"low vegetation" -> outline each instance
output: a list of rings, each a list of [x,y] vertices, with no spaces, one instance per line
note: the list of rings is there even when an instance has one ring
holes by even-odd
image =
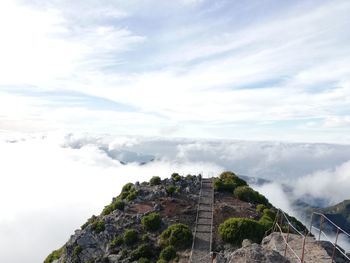
[[[216,191],[227,192],[233,192],[235,188],[239,187],[240,186],[245,186],[248,184],[243,180],[241,179],[236,175],[232,172],[227,171],[220,174],[219,178],[215,178],[214,181],[214,188]]]
[[[235,197],[243,201],[255,204],[262,204],[266,206],[271,206],[267,198],[251,188],[252,187],[246,186],[239,186],[233,192]]]
[[[229,218],[224,223],[219,226],[219,234],[223,241],[230,243],[234,245],[240,245],[244,239],[249,239],[255,242],[260,243],[264,235],[266,228],[256,220],[245,218]]]
[[[161,178],[158,176],[153,176],[150,180],[150,184],[151,186],[160,185],[161,183]]]
[[[123,235],[124,243],[127,245],[132,245],[137,242],[138,238],[138,234],[136,230],[132,229],[129,229],[125,230],[125,231]]]
[[[170,226],[165,230],[164,230],[160,236],[160,242],[161,246],[166,247],[170,245],[174,247],[176,249],[184,249],[189,247],[192,243],[192,232],[188,225],[182,224],[174,224]]]
[[[125,206],[125,202],[118,198],[115,198],[110,205],[106,206],[105,207],[102,212],[102,215],[107,215],[111,213],[112,212],[117,209],[123,211]]]
[[[57,250],[54,250],[54,251],[50,253],[44,261],[44,263],[50,263],[60,258],[63,252],[63,247]]]
[[[161,218],[159,214],[159,213],[154,212],[147,215],[142,218],[141,223],[144,228],[149,231],[155,231],[159,229],[161,225]]]
[[[161,252],[160,255],[160,259],[162,259],[168,262],[169,261],[175,258],[176,256],[176,252],[175,247],[170,245],[170,246],[165,247]]]

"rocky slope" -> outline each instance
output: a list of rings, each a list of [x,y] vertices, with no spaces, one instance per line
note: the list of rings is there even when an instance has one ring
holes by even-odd
[[[184,177],[175,173],[168,179],[162,180],[158,177],[154,177],[148,182],[129,184],[124,186],[120,195],[114,198],[111,203],[104,208],[100,215],[91,217],[81,228],[74,233],[63,247],[53,252],[46,258],[45,263],[59,263],[146,262],[188,262],[191,250],[192,236],[196,219],[198,198],[201,184],[201,177],[189,175]],[[275,209],[266,198],[253,190],[247,184],[232,173],[223,173],[215,182],[214,225],[213,239],[216,262],[291,262],[269,246],[258,245],[244,240],[242,248],[241,244],[245,237],[259,244],[264,233],[272,224],[275,214]],[[233,239],[227,232],[227,225],[238,223],[242,224],[241,219],[250,226],[254,226],[253,231],[240,230],[241,235]]]

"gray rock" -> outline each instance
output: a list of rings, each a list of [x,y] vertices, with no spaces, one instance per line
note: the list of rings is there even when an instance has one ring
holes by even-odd
[[[252,241],[248,239],[244,239],[242,242],[242,247],[245,247],[251,245],[253,242]]]
[[[254,243],[241,248],[232,253],[228,258],[227,263],[257,263],[255,262],[264,263],[290,263],[290,261],[286,258],[277,252],[273,250],[269,250],[259,245]]]

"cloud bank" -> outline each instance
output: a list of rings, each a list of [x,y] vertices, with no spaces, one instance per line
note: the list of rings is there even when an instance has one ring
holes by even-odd
[[[315,197],[325,197],[332,203],[340,201],[345,198],[349,198],[346,186],[350,185],[350,167],[348,158],[350,146],[322,144],[290,144],[271,142],[215,141],[181,139],[173,140],[158,138],[124,137],[107,135],[97,136],[82,134],[39,136],[12,136],[1,134],[0,151],[2,156],[0,194],[0,237],[0,252],[3,260],[10,263],[21,262],[26,258],[28,262],[39,262],[52,250],[62,245],[73,231],[81,225],[92,214],[98,214],[104,206],[109,203],[112,197],[118,195],[121,188],[124,183],[149,180],[154,174],[165,178],[175,171],[184,174],[196,174],[215,175],[224,170],[230,169],[241,174],[274,180],[273,184],[259,186],[258,190],[265,194],[277,206],[291,212],[289,196],[281,190],[281,183],[297,186],[293,189],[294,196],[311,195]],[[139,161],[143,161],[144,155],[155,159],[140,167]],[[127,152],[128,160],[126,165],[121,164],[118,158]],[[14,248],[21,250],[22,257],[13,257]]]

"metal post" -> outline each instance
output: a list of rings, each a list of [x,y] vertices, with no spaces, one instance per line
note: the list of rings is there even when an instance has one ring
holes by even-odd
[[[305,235],[303,239],[302,252],[301,263],[304,263],[304,259],[305,249],[306,237]]]
[[[321,234],[322,230],[323,221],[324,221],[323,215],[322,214],[320,221],[320,225],[319,234],[318,241],[320,241]]]
[[[288,242],[290,230],[290,226],[288,223],[288,230],[287,234],[285,247],[284,256],[286,256],[287,249],[288,245]]]
[[[333,260],[334,258],[336,249],[338,237],[339,235],[339,226],[337,229],[337,232],[335,241],[332,255],[332,263],[335,262]]]
[[[310,234],[311,236],[312,232],[313,218],[314,213],[312,213],[311,217],[310,226],[310,230],[308,234]]]

